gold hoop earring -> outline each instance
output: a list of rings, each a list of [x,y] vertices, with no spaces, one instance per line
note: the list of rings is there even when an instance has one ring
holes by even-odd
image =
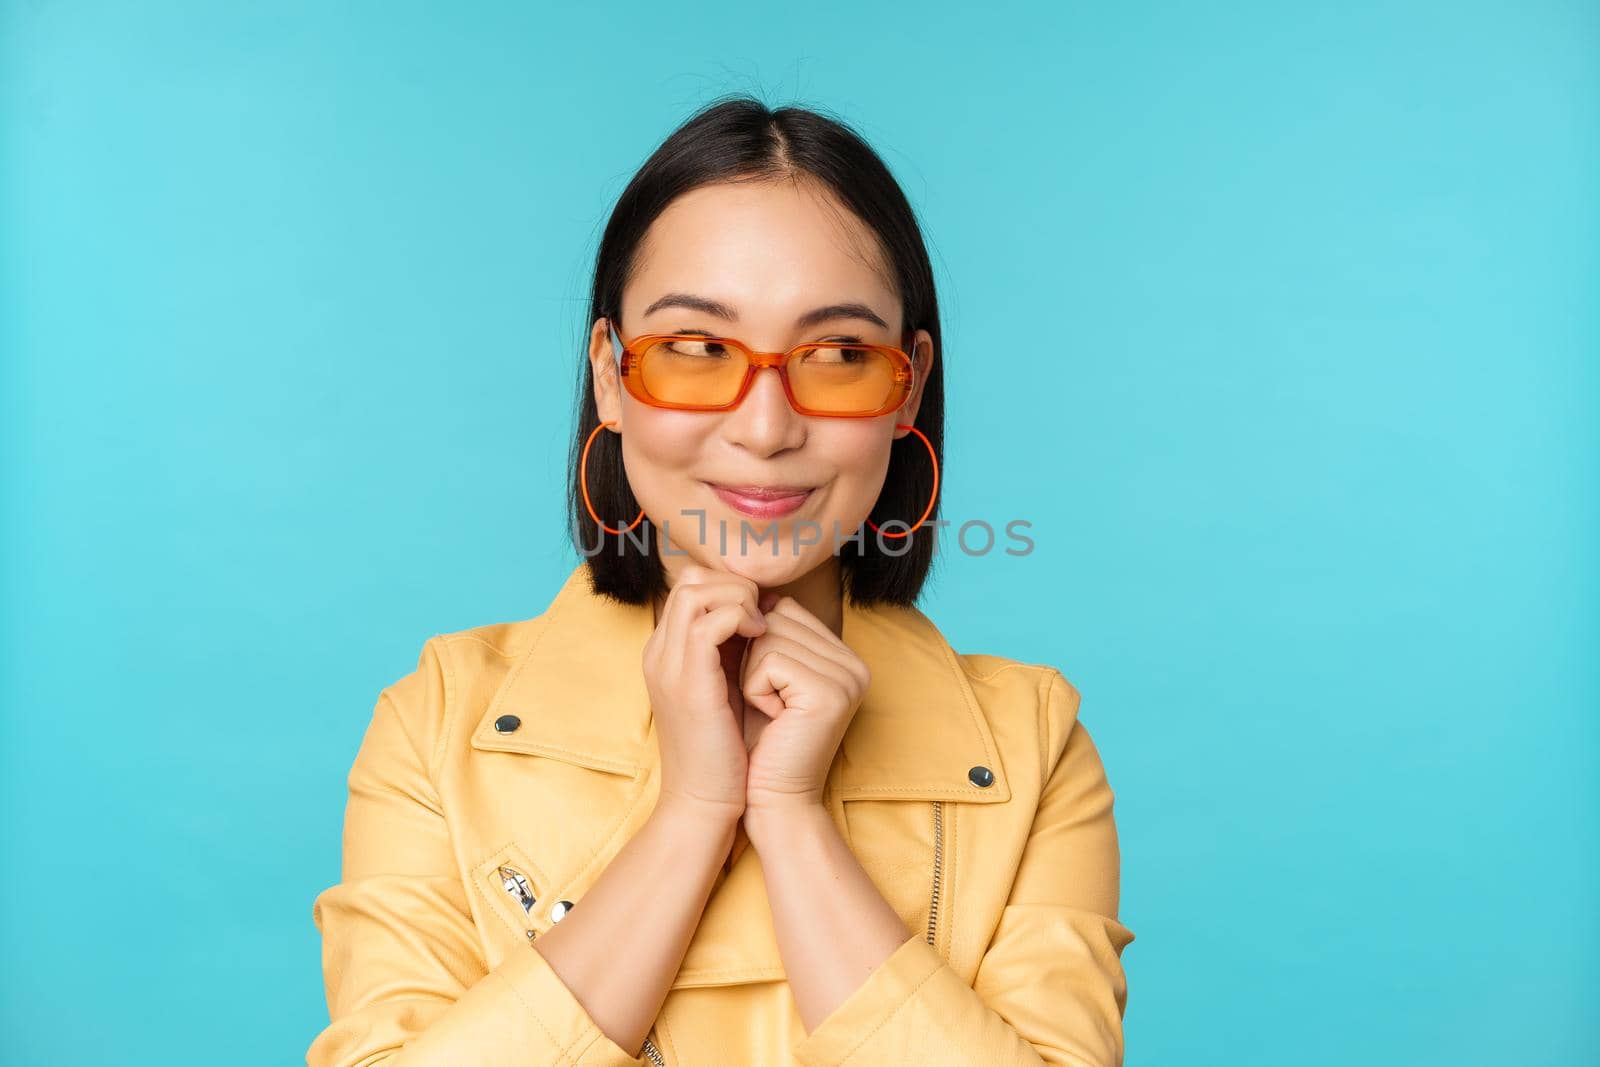
[[[591,433],[586,441],[580,461],[580,486],[587,510],[596,523],[608,533],[619,535],[635,528],[646,517],[642,506],[638,517],[624,531],[607,526],[596,513],[592,504],[586,484],[586,475],[587,457],[594,438],[604,428],[614,426],[616,422],[601,422]]]
[[[915,427],[907,424],[897,424],[895,428],[909,430],[920,438],[926,447],[933,465],[933,487],[927,507],[915,525],[903,533],[884,533],[869,517],[866,521],[879,536],[894,538],[908,537],[925,522],[934,508],[939,486],[939,470],[938,459],[932,444],[924,433]]]

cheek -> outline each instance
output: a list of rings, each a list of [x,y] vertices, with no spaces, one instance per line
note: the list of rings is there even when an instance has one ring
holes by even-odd
[[[838,432],[831,434],[822,443],[830,465],[836,473],[829,509],[852,521],[866,514],[881,492],[889,461],[888,441],[866,427],[842,426]]]
[[[629,481],[636,496],[647,509],[669,507],[683,494],[686,480],[695,468],[706,438],[705,420],[694,418],[691,413],[665,411],[637,403],[629,410],[624,433],[624,458]]]

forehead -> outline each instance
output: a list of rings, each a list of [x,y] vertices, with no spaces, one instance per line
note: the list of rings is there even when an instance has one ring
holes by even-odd
[[[873,307],[888,320],[898,305],[881,246],[870,228],[823,188],[812,182],[764,181],[705,185],[676,198],[652,224],[643,239],[625,298],[625,315],[637,314],[662,292],[685,290],[730,304],[741,313],[741,322],[770,317],[773,321],[829,301],[859,300]]]

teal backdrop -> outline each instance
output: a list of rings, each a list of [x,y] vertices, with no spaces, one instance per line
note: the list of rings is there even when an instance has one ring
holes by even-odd
[[[1592,2],[806,5],[5,2],[0,30],[0,440],[3,444],[3,1062],[7,1064],[297,1063],[326,1018],[312,898],[337,878],[345,777],[381,688],[412,669],[428,635],[538,613],[577,558],[564,539],[561,493],[591,256],[611,203],[654,145],[695,108],[730,91],[827,108],[857,125],[897,172],[926,225],[943,297],[950,410],[944,516],[1032,523],[1030,556],[946,554],[922,606],[959,648],[1057,665],[1077,684],[1115,789],[1124,856],[1129,1065],[1596,1064],[1600,1047],[1600,15]]]

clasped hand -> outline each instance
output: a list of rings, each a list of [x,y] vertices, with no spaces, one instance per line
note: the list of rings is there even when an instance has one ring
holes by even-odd
[[[643,664],[661,751],[661,797],[723,807],[732,812],[819,804],[830,765],[871,680],[867,666],[836,634],[793,598],[760,591],[752,580],[693,564],[685,568],[665,599],[656,628],[644,648]]]

